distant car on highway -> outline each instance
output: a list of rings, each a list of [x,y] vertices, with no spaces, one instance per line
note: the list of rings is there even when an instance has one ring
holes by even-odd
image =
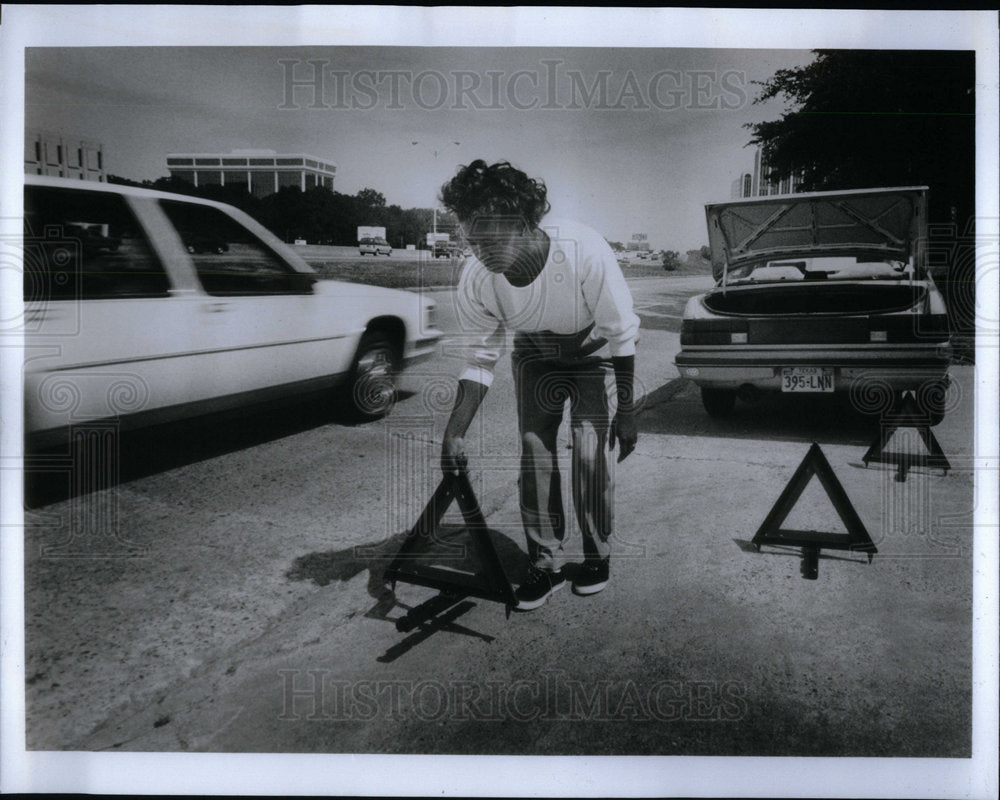
[[[400,369],[433,355],[441,333],[434,324],[435,303],[417,294],[318,278],[311,268],[288,246],[243,212],[220,203],[133,187],[27,175],[24,202],[25,427],[30,447],[65,443],[74,426],[106,422],[121,430],[311,391],[323,392],[364,420],[375,419],[389,410]],[[117,242],[117,247],[96,247],[80,225],[107,232],[101,236]],[[222,255],[214,248],[191,247],[191,242],[221,242],[228,246]]]
[[[462,256],[462,249],[457,243],[449,241],[434,241],[432,252],[434,258],[450,258]]]
[[[361,256],[368,255],[376,256],[381,255],[391,256],[392,252],[392,248],[385,239],[379,238],[362,238],[359,243],[359,251]]]
[[[205,254],[209,253],[222,254],[229,251],[228,243],[222,238],[210,231],[192,231],[188,232],[182,232],[182,238],[189,253],[194,254]]]
[[[107,226],[66,222],[66,229],[72,231],[73,235],[79,237],[83,252],[90,254],[97,254],[103,252],[115,253],[122,242],[120,238],[108,235],[105,231]]]
[[[849,392],[861,408],[891,407],[909,389],[932,425],[943,419],[950,358],[948,321],[945,304],[926,266],[927,209],[926,186],[796,194],[744,199],[706,205],[715,289],[690,299],[683,313],[678,370],[700,387],[704,407],[711,416],[724,416],[733,411],[737,398],[752,399],[762,392],[807,393]]]

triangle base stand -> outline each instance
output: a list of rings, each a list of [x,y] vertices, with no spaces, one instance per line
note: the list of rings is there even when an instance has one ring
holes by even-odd
[[[877,550],[864,525],[818,444],[814,442],[750,543],[759,552],[762,545],[802,547],[803,553],[803,577],[815,580],[818,576],[818,562],[821,548],[866,553],[870,564]],[[782,529],[782,525],[814,475],[818,477],[846,529],[846,534],[827,532]]]
[[[879,435],[875,439],[862,459],[866,467],[871,462],[890,464],[898,467],[896,481],[905,482],[909,469],[916,467],[929,467],[943,469],[945,476],[951,465],[932,432],[928,415],[920,411],[911,392],[904,392],[898,403],[883,419]],[[915,428],[920,436],[928,452],[924,454],[888,452],[885,449],[893,434],[900,428]]]
[[[400,631],[411,630],[470,596],[505,604],[508,614],[517,601],[513,589],[490,537],[486,523],[466,471],[462,470],[445,475],[384,574],[394,589],[397,581],[441,590],[440,594],[413,609],[396,624]],[[469,534],[472,549],[480,564],[480,572],[473,573],[429,563],[428,552],[432,544],[440,543],[437,533],[442,518],[453,501],[457,501]]]

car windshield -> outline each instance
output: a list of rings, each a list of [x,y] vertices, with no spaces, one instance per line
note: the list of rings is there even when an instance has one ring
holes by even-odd
[[[909,278],[912,274],[908,262],[882,259],[870,260],[864,257],[842,256],[829,256],[825,257],[795,258],[771,260],[763,264],[753,264],[729,271],[729,282],[761,282],[784,281],[893,279]]]

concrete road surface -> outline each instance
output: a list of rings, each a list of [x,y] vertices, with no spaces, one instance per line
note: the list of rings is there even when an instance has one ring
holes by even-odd
[[[324,407],[303,403],[142,437],[127,444],[121,484],[90,496],[55,500],[28,512],[26,590],[28,747],[33,749],[520,754],[647,754],[968,757],[971,719],[973,367],[955,367],[954,407],[934,432],[954,469],[916,469],[901,483],[890,468],[861,464],[876,423],[837,398],[774,397],[720,422],[706,417],[695,389],[673,369],[682,304],[706,279],[666,278],[631,282],[644,327],[637,360],[644,400],[637,451],[617,468],[617,526],[610,586],[586,599],[564,590],[535,612],[506,616],[502,604],[470,599],[413,631],[399,631],[397,621],[436,592],[401,583],[392,594],[382,573],[437,482],[437,456],[459,362],[445,345],[443,358],[407,377],[400,402],[389,419],[351,427]],[[748,544],[814,440],[821,448],[879,550],[875,558],[824,550],[815,581],[803,578],[800,550]],[[516,489],[517,451],[507,357],[470,435],[471,474],[501,560],[515,585],[526,571]],[[785,526],[841,533],[844,525],[814,478]],[[450,324],[450,293],[440,293],[441,317]],[[911,435],[894,441],[901,449],[921,446]],[[88,546],[103,549],[100,559],[80,557]],[[444,530],[461,537],[453,512]]]

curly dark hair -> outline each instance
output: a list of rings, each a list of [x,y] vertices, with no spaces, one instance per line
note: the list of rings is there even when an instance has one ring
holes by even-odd
[[[551,208],[546,199],[547,190],[543,181],[530,178],[523,172],[513,167],[509,162],[503,161],[488,166],[485,161],[479,159],[459,169],[456,175],[441,187],[440,201],[462,221],[468,221],[481,216],[499,216],[522,217],[534,227]]]

